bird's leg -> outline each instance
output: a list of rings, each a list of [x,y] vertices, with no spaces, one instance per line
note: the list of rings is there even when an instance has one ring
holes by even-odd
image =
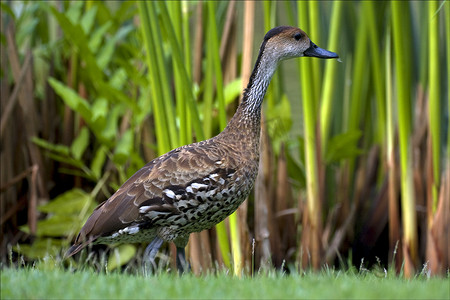
[[[185,248],[183,247],[177,247],[176,250],[177,250],[176,257],[176,263],[178,271],[181,274],[188,272],[189,272],[190,268],[190,267],[187,261],[186,262],[185,252]]]
[[[153,267],[154,270],[156,270],[155,258],[157,253],[163,242],[162,238],[157,237],[156,236],[150,244],[149,244],[145,250],[144,255],[144,271],[147,275],[147,272],[149,267]]]
[[[176,263],[179,274],[182,274],[186,272],[189,272],[190,268],[189,264],[186,259],[185,254],[185,248],[187,245],[189,238],[189,234],[185,235],[179,235],[174,241],[174,243],[176,247],[177,252],[176,253]]]

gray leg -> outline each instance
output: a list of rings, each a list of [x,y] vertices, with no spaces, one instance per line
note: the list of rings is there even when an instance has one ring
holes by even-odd
[[[177,247],[176,263],[178,271],[181,274],[187,272],[189,272],[190,268],[190,267],[187,261],[186,262],[185,252],[185,248],[183,247]]]
[[[144,255],[144,268],[145,272],[147,271],[150,266],[154,268],[156,270],[155,258],[157,253],[163,242],[162,238],[156,237],[155,237],[153,241],[149,244],[145,250]]]

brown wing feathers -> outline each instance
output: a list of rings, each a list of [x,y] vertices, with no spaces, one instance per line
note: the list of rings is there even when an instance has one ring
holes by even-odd
[[[73,246],[69,250],[66,255],[70,256],[78,252],[88,244],[93,242],[99,237],[111,234],[130,225],[130,223],[152,223],[165,218],[165,214],[175,214],[180,213],[175,202],[194,196],[186,191],[186,187],[197,181],[200,182],[211,174],[221,177],[226,175],[227,171],[217,168],[216,162],[220,159],[217,155],[212,155],[206,150],[191,145],[178,148],[150,162],[131,177],[123,185],[113,196],[97,207],[81,230]],[[211,153],[217,154],[213,144]]]

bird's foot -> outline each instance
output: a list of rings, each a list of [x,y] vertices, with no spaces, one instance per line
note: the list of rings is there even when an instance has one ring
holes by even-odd
[[[155,257],[163,242],[162,238],[157,237],[147,246],[146,250],[145,248],[143,263],[144,261],[144,273],[145,275],[149,275],[153,273],[152,271],[156,270],[157,268],[155,261]]]
[[[190,267],[190,266],[186,259],[185,254],[185,248],[183,247],[177,247],[176,261],[177,269],[180,275],[181,275],[184,273],[189,273],[191,268]]]

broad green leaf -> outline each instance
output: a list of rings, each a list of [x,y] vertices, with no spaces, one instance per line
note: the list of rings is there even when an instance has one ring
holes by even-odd
[[[111,59],[115,49],[115,40],[109,40],[99,51],[97,55],[97,64],[100,69],[105,69],[106,67],[109,63]]]
[[[77,137],[73,142],[71,146],[70,150],[73,156],[76,160],[80,160],[87,147],[89,144],[89,131],[87,127],[83,127],[80,131],[79,135]]]
[[[108,106],[108,100],[102,97],[95,100],[92,105],[92,122],[96,123],[97,122],[101,119],[105,119],[107,115],[109,107]]]
[[[83,162],[79,160],[77,160],[73,158],[69,155],[66,156],[57,154],[58,153],[50,152],[46,154],[49,155],[47,156],[54,160],[62,162],[66,164],[72,165],[79,168],[83,167]]]
[[[47,141],[43,139],[36,137],[32,137],[32,142],[45,149],[59,154],[64,156],[68,156],[70,152],[69,147],[64,145],[58,144],[54,144]]]
[[[265,110],[267,127],[269,135],[273,141],[273,146],[276,154],[279,152],[280,142],[287,139],[289,133],[292,126],[291,112],[291,108],[290,103],[286,95],[282,95],[281,100],[271,109]]]
[[[101,133],[102,137],[106,140],[110,140],[115,139],[118,128],[118,121],[120,116],[123,112],[124,108],[122,105],[116,105],[112,107],[107,116],[107,122],[105,127]]]
[[[97,6],[92,6],[82,17],[80,22],[85,34],[89,34],[93,25],[94,25],[96,15],[97,11]]]
[[[17,31],[15,35],[15,38],[17,42],[18,46],[22,46],[26,40],[27,41],[30,37],[31,36],[33,36],[37,25],[38,25],[39,19],[37,18],[32,18],[25,23],[27,24],[21,24],[23,25],[18,28],[21,29]]]
[[[91,169],[96,179],[99,179],[101,176],[103,168],[106,158],[107,151],[107,147],[103,145],[96,151],[96,152],[91,164]]]
[[[287,165],[287,169],[289,178],[291,178],[291,182],[295,184],[298,188],[303,188],[306,186],[306,182],[304,166],[301,161],[299,162],[293,157],[288,148],[289,147],[286,147],[285,152]],[[302,158],[304,157],[303,155]]]
[[[114,249],[110,255],[109,256],[107,264],[110,271],[122,266],[127,263],[133,258],[136,253],[136,247],[132,245],[128,244],[123,244]]]
[[[84,4],[83,1],[75,1],[70,4],[68,9],[66,13],[65,14],[69,20],[73,23],[78,23],[79,20],[81,15]]]
[[[37,238],[32,245],[28,245],[24,244],[13,246],[14,251],[31,259],[38,259],[43,258],[47,256],[58,256],[62,248],[67,246],[68,242],[64,239],[42,238]]]
[[[114,155],[113,159],[116,164],[124,164],[127,160],[131,154],[133,147],[133,138],[134,138],[132,129],[128,129],[128,130],[124,132],[124,133],[117,144],[116,149],[115,147]]]
[[[55,91],[71,109],[80,114],[86,122],[90,123],[92,118],[91,109],[89,103],[85,99],[80,96],[72,89],[68,87],[59,81],[53,78],[49,78],[49,82]]]
[[[224,93],[225,105],[228,106],[235,99],[240,95],[241,91],[242,78],[237,78],[226,85],[224,89]]]
[[[74,235],[79,232],[79,231],[83,225],[85,220],[76,215],[54,215],[46,219],[38,221],[37,228],[36,236],[41,237],[57,237]],[[28,225],[19,227],[23,231],[29,233]]]
[[[109,63],[110,62],[114,52],[116,48],[116,43],[121,39],[125,37],[130,32],[135,28],[133,25],[129,25],[120,28],[117,33],[113,38],[108,39],[107,43],[104,46],[99,52],[97,56],[97,63],[100,69],[104,69]]]
[[[101,43],[107,32],[111,27],[113,22],[109,21],[97,28],[91,36],[89,40],[89,49],[93,52],[91,53],[96,53],[98,50]]]
[[[128,168],[127,166],[126,172],[126,176],[127,178],[131,177],[131,176],[145,165],[145,163],[142,158],[139,154],[133,151],[130,156],[131,163],[130,164]]]
[[[107,99],[112,103],[121,102],[127,106],[127,107],[133,111],[133,113],[138,111],[138,107],[136,102],[135,99],[132,99],[128,96],[122,91],[118,89],[103,81],[99,81],[95,83],[98,90],[98,93]]]
[[[80,73],[83,76],[87,76],[91,83],[96,86],[102,82],[103,78],[103,74],[101,70],[97,65],[96,60],[93,55],[89,47],[89,43],[87,37],[82,28],[80,24],[75,24],[68,19],[67,16],[61,13],[55,8],[51,6],[51,10],[57,20],[63,31],[66,38],[71,44],[75,46],[85,63],[85,72]]]
[[[119,68],[119,69],[115,71],[110,80],[109,83],[111,86],[119,90],[121,90],[122,89],[124,84],[127,80],[127,75],[126,71],[122,68]]]
[[[328,142],[328,146],[327,151],[325,155],[325,159],[327,163],[331,163],[336,162],[343,159],[354,158],[364,152],[358,147],[358,142],[362,134],[361,130],[352,130],[342,134],[336,135]]]
[[[87,193],[80,189],[72,189],[58,196],[51,201],[45,204],[38,207],[38,210],[45,213],[63,215],[77,215],[83,210],[91,211],[95,205],[91,195]]]
[[[136,124],[141,124],[147,116],[151,114],[152,111],[151,98],[149,94],[150,93],[149,89],[146,89],[142,88],[137,102],[139,107],[137,112],[134,112],[134,119],[136,120]]]

